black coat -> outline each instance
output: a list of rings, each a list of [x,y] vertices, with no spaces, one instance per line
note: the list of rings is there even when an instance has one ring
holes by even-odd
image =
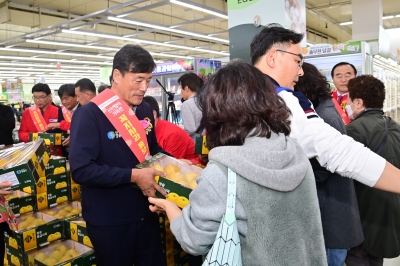
[[[14,113],[11,107],[3,105],[0,104],[0,144],[9,145],[10,145],[14,143],[13,138],[13,130],[15,127],[15,120]]]
[[[350,248],[359,245],[364,240],[361,224],[354,185],[353,181],[349,178],[343,177],[336,173],[332,173],[321,167],[316,159],[310,159],[316,180],[317,191],[320,207],[322,224],[325,243],[326,248],[333,249],[341,249]],[[346,134],[346,129],[340,116],[331,100],[327,100],[320,103],[316,109],[317,114],[327,123],[343,134]]]
[[[355,182],[358,201],[361,219],[365,240],[363,243],[363,248],[372,255],[385,258],[393,258],[400,255],[400,195],[393,193],[383,191],[369,187],[358,182]],[[347,133],[357,141],[362,143],[373,151],[377,150],[385,135],[385,126],[383,118],[383,111],[378,109],[372,109],[361,112],[347,127]],[[380,154],[385,159],[396,167],[400,169],[400,125],[389,117],[386,117],[388,121],[388,136],[387,141]]]

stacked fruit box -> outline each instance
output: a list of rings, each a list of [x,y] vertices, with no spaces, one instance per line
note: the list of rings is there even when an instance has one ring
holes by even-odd
[[[86,222],[81,218],[74,218],[76,219],[69,220],[65,220],[65,224],[64,222],[65,228],[65,235],[67,239],[70,239],[83,244],[92,248],[93,248],[93,246],[87,232],[86,226]]]
[[[138,165],[137,168],[152,168],[164,172],[168,175],[164,177],[156,177],[156,182],[168,193],[167,200],[175,202],[180,208],[183,208],[189,204],[189,195],[191,192],[197,185],[196,179],[200,174],[203,168],[187,164],[181,161],[161,153],[152,156],[152,158]],[[164,215],[160,215],[159,218],[161,237],[166,260],[168,266],[188,265],[188,255],[181,247],[171,233],[169,220]],[[158,197],[163,197],[160,193],[156,193]]]

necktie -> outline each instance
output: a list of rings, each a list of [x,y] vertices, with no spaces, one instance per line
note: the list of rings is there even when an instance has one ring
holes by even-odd
[[[337,98],[338,103],[341,104],[343,96],[341,95],[340,94]]]

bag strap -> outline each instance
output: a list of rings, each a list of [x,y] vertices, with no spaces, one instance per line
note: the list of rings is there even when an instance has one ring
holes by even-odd
[[[229,168],[228,169],[228,183],[227,198],[227,202],[225,216],[225,220],[229,225],[233,223],[236,219],[235,214],[236,194],[236,172],[235,172]]]
[[[383,116],[383,117],[385,124],[385,135],[377,150],[374,152],[379,155],[381,152],[387,141],[388,133],[388,122],[385,116]]]

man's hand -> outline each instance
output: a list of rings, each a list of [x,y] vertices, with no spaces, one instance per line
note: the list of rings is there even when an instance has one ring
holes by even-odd
[[[69,146],[70,136],[68,136],[62,143],[63,146]]]
[[[145,168],[143,169],[132,169],[131,176],[131,182],[136,184],[141,190],[144,196],[151,197],[156,197],[155,192],[156,190],[162,194],[163,196],[167,197],[167,194],[164,189],[161,188],[155,181],[155,176],[166,176],[166,173],[156,170],[152,168]]]
[[[60,127],[60,123],[51,123],[47,125],[47,128],[48,130],[58,128]]]
[[[0,196],[8,195],[13,193],[12,191],[4,190],[4,188],[8,188],[11,187],[11,183],[7,181],[5,182],[0,183]]]

